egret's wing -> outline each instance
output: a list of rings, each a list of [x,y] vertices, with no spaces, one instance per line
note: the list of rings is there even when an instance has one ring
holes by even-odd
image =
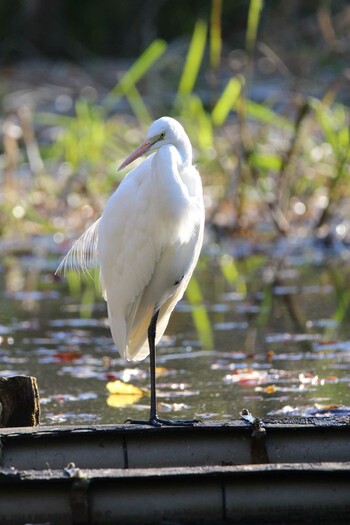
[[[56,274],[66,274],[69,270],[80,271],[84,273],[88,273],[90,269],[97,266],[98,262],[98,254],[97,249],[98,245],[99,225],[100,219],[98,219],[83,233],[73,245],[56,270]]]
[[[194,270],[197,263],[202,245],[202,240],[203,232],[201,232],[200,236],[197,243],[192,264],[191,267],[181,283],[175,294],[168,299],[160,308],[157,324],[156,339],[157,344],[160,339],[161,339],[168,324],[170,316],[176,305],[182,298],[185,292]]]
[[[129,335],[129,340],[127,344],[127,358],[133,360],[142,360],[149,354],[148,339],[148,329],[154,310],[154,304],[147,301],[147,291],[145,291],[145,298],[142,296],[134,306],[135,313],[132,319],[132,326]],[[177,303],[183,296],[198,260],[202,244],[204,226],[204,222],[200,225],[198,237],[195,242],[183,247],[184,253],[188,252],[192,254],[192,258],[181,282],[177,288],[169,293],[160,307],[157,323],[156,332],[156,345],[160,340],[168,324],[170,316]],[[181,268],[181,253],[177,253],[177,259],[170,255],[170,261],[163,252],[156,271],[162,272],[163,261],[171,274],[171,267],[174,262],[176,267]],[[149,286],[154,282],[153,278]]]
[[[151,159],[149,158],[128,174],[108,201],[100,222],[98,244],[99,258],[101,270],[101,283],[104,296],[107,301],[110,325],[114,341],[122,356],[128,358],[126,348],[131,328],[138,312],[141,298],[144,290],[151,279],[162,250],[161,242],[154,233],[157,229],[155,191],[152,182]],[[144,322],[147,317],[141,319],[138,315],[139,320]]]
[[[188,284],[193,272],[193,268],[189,273],[183,280],[180,286],[174,295],[170,297],[162,306],[159,312],[157,324],[156,340],[157,344],[160,339],[161,339],[168,324],[170,316],[176,305],[182,298],[188,285]]]

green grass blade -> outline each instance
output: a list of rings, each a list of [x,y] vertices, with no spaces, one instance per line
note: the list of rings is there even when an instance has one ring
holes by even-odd
[[[232,286],[236,283],[239,277],[239,274],[237,266],[234,261],[233,257],[232,257],[228,255],[223,255],[220,260],[220,268],[227,282]]]
[[[312,107],[314,108],[316,117],[319,124],[321,128],[327,142],[332,146],[334,151],[336,152],[338,147],[337,135],[332,125],[332,117],[330,113],[329,107],[324,105],[322,102],[314,100],[312,103]]]
[[[207,26],[206,22],[202,20],[198,20],[195,25],[194,31],[182,74],[178,89],[178,96],[184,96],[189,95],[193,90],[202,61],[205,48],[207,35]]]
[[[321,128],[327,142],[331,145],[338,160],[341,164],[347,158],[349,153],[350,139],[348,119],[345,108],[342,104],[334,104],[330,106],[321,101],[316,100],[312,100],[312,105],[318,122]]]
[[[237,265],[233,257],[227,254],[226,254],[221,257],[220,262],[220,269],[225,279],[231,287],[235,287],[238,293],[243,294],[241,295],[246,296],[247,292],[247,287],[244,278],[242,278]]]
[[[338,133],[338,138],[339,146],[348,150],[350,146],[350,132],[348,127],[346,126],[345,126],[341,128]]]
[[[235,103],[241,92],[242,86],[244,83],[243,77],[236,77],[230,79],[223,92],[212,111],[212,121],[214,126],[219,126],[223,125],[230,111],[232,110]]]
[[[41,112],[35,116],[35,121],[40,124],[52,126],[62,126],[62,127],[71,125],[71,124],[75,118],[74,116],[62,115],[57,114],[53,113]]]
[[[73,295],[78,295],[81,293],[82,283],[81,275],[79,272],[73,271],[68,271],[66,277],[67,277],[68,287],[70,295],[75,296]]]
[[[80,317],[83,319],[90,319],[92,316],[93,308],[95,301],[95,292],[94,283],[88,282],[87,286],[86,286],[81,298],[80,311]]]
[[[222,0],[212,0],[211,18],[210,25],[210,63],[213,70],[215,71],[219,68],[221,56],[222,41],[221,34],[221,24],[222,4]]]
[[[262,9],[263,5],[263,0],[251,0],[249,8],[248,17],[246,36],[246,49],[248,54],[252,54],[255,47],[259,22]]]
[[[194,135],[196,135],[199,146],[204,149],[208,147],[213,147],[213,131],[211,122],[210,117],[203,106],[202,102],[199,96],[193,94],[188,97],[187,101],[185,108],[186,116],[190,118],[192,122],[196,129],[192,131]]]
[[[282,129],[289,131],[293,131],[293,123],[286,118],[279,115],[271,109],[265,105],[249,100],[245,100],[245,107],[246,115],[249,117],[264,123],[274,125]],[[237,105],[235,103],[235,108]]]
[[[153,65],[165,51],[167,46],[166,41],[159,39],[157,39],[145,50],[112,90],[107,97],[107,101],[111,96],[114,102],[120,99],[123,95],[128,93],[135,85],[149,70]]]
[[[193,275],[192,277],[186,291],[186,297],[192,308],[192,317],[198,336],[203,348],[209,350],[213,349],[214,344],[212,328],[208,314],[204,302],[201,290],[197,278]]]
[[[260,305],[260,309],[259,313],[257,317],[257,324],[260,329],[265,327],[268,322],[272,310],[273,304],[273,299],[274,301],[272,286],[266,285],[263,290],[262,295],[263,293],[263,298]]]
[[[125,95],[135,115],[140,122],[148,125],[152,122],[152,118],[146,107],[140,94],[135,86],[130,86],[129,90]]]
[[[277,172],[281,169],[282,161],[281,157],[277,155],[270,153],[266,153],[255,151],[249,156],[249,164],[255,168],[259,170],[264,170]]]

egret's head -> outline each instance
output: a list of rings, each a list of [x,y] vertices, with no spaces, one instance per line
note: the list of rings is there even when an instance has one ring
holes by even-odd
[[[176,145],[180,141],[182,137],[186,135],[185,131],[181,124],[176,120],[170,117],[163,117],[153,122],[153,123],[150,127],[147,134],[146,140],[153,144],[150,149],[156,149],[160,147],[164,144],[171,144]]]
[[[139,157],[155,150],[166,144],[172,144],[178,147],[185,139],[189,142],[186,134],[181,124],[171,117],[163,117],[153,122],[149,129],[145,140],[142,145],[138,148],[123,162],[119,168],[121,170]]]

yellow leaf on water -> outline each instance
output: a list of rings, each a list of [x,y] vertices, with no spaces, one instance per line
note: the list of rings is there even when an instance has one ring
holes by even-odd
[[[266,356],[268,360],[268,361],[272,361],[275,355],[275,352],[271,350],[268,350],[266,354]]]
[[[340,407],[340,405],[332,404],[326,405],[318,403],[315,403],[315,407],[319,410],[332,410],[339,409]]]
[[[142,389],[131,384],[124,383],[123,381],[119,380],[115,380],[115,381],[106,383],[106,387],[110,394],[117,395],[138,396],[142,397],[144,395],[144,391]]]
[[[138,395],[132,394],[112,394],[108,396],[107,401],[107,405],[114,408],[118,408],[132,405],[136,403],[143,397],[143,393]]]
[[[272,394],[276,392],[277,390],[276,386],[274,385],[268,385],[266,388],[266,393],[268,394]]]
[[[167,375],[168,371],[168,369],[164,367],[157,366],[156,369],[156,377],[159,377]]]

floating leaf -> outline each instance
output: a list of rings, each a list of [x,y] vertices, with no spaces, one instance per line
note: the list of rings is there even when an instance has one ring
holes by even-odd
[[[74,361],[75,360],[81,358],[83,354],[80,352],[74,352],[67,351],[63,352],[59,352],[55,353],[53,357],[59,361],[64,362]]]
[[[107,401],[107,405],[112,407],[115,408],[119,408],[132,405],[136,403],[143,397],[143,393],[138,395],[132,394],[112,394],[108,396]]]
[[[278,390],[276,386],[274,385],[268,385],[265,390],[267,394],[272,394],[274,393]]]
[[[124,382],[120,380],[115,380],[117,381],[107,383],[106,387],[110,394],[117,395],[132,395],[141,396],[141,398],[144,394],[144,390],[131,384],[124,383]]]
[[[299,379],[300,383],[306,385],[304,384],[314,385],[318,384],[319,380],[318,376],[312,373],[309,372],[299,373]]]
[[[157,366],[156,369],[156,377],[163,377],[168,375],[169,371],[166,367]]]
[[[247,368],[247,369],[234,370],[231,374],[225,376],[224,381],[228,383],[237,383],[243,386],[247,386],[259,384],[264,380],[266,380],[267,372],[261,372],[257,370]]]
[[[333,383],[337,383],[339,380],[340,379],[336,376],[330,376],[332,375],[325,377],[322,381],[323,383],[327,382],[328,384],[328,382]]]

